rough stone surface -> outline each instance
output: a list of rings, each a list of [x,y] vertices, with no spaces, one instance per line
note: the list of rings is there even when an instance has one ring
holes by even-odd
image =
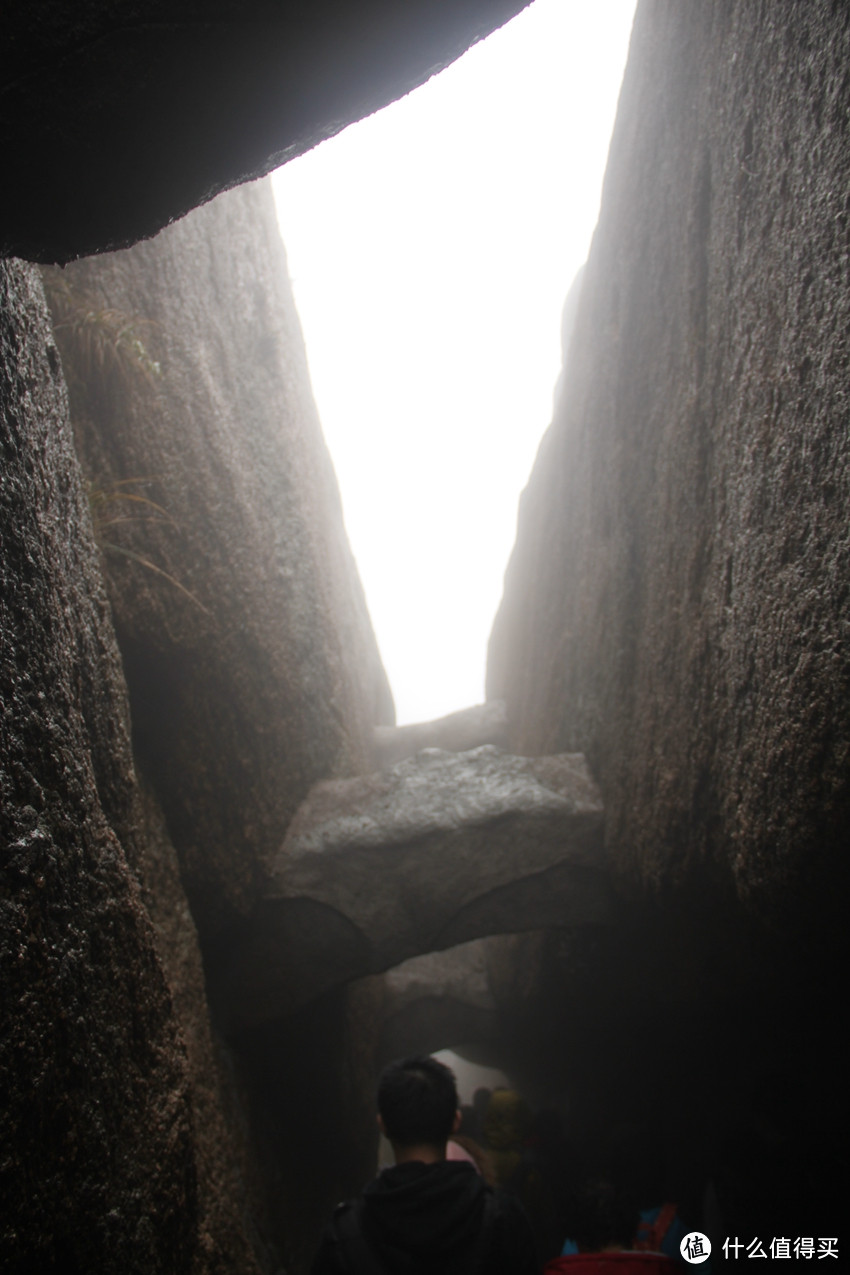
[[[411,958],[388,972],[383,980],[382,1026],[377,1058],[381,1064],[411,1054],[435,1052],[449,1045],[492,1042],[499,1034],[498,1006],[490,988],[488,965],[488,944],[482,940],[475,940],[449,949]]]
[[[608,845],[621,869],[653,884],[718,877],[761,910],[779,909],[786,925],[809,924],[836,891],[827,884],[845,873],[850,777],[846,715],[850,676],[847,528],[850,464],[845,425],[850,376],[847,69],[850,11],[831,4],[684,6],[657,1],[640,5],[597,228],[560,402],[521,506],[518,539],[491,643],[488,693],[508,700],[512,748],[523,753],[584,749],[607,803]]]
[[[175,852],[153,786],[136,784],[126,688],[101,571],[110,558],[129,563],[103,541],[132,549],[117,523],[104,532],[103,520],[151,508],[100,499],[113,483],[105,459],[86,493],[74,448],[60,358],[50,329],[39,277],[32,267],[2,265],[2,590],[0,597],[2,740],[2,862],[0,885],[3,1016],[0,1062],[3,1083],[0,1260],[4,1270],[184,1272],[276,1272],[291,1253],[305,1266],[320,1213],[364,1174],[362,1159],[342,1149],[337,1176],[312,1172],[308,1211],[292,1166],[301,1159],[297,1122],[266,1133],[280,1107],[273,1085],[254,1083],[259,1068],[211,1031],[202,959]],[[100,378],[81,401],[92,413],[78,419],[78,438],[88,457],[100,455],[93,421],[145,413],[166,412],[159,379],[144,375],[144,361],[110,359],[109,306],[101,298],[97,321],[109,337],[88,352]],[[343,1030],[351,1012],[344,996],[324,1014],[322,1036],[306,1033],[301,1043],[323,1049],[337,1030],[339,1056],[327,1075],[330,1107],[360,1139],[370,1057],[368,1017],[358,1033]],[[175,572],[171,582],[140,566],[137,591],[126,577],[127,605],[114,578],[116,613],[126,618],[135,602],[159,641],[180,643],[181,604],[205,623],[211,618],[175,584],[186,563],[158,557],[158,544],[144,544],[141,552]],[[155,777],[180,787],[179,756],[170,772],[156,752],[170,742],[168,722],[146,753],[153,707],[143,694],[134,738],[140,757],[152,757]],[[217,553],[232,569],[218,578],[219,594],[234,588],[247,607],[254,600],[242,577],[257,541],[240,551],[230,542]],[[301,1078],[286,1042],[274,1038],[276,1068]],[[237,654],[250,681],[258,645],[247,643]],[[127,524],[170,534],[183,548],[171,510],[163,525]],[[334,564],[329,554],[316,592],[332,592]],[[129,657],[143,663],[147,630],[142,622]],[[164,448],[159,460],[179,489],[178,461]],[[234,908],[222,850],[223,912]],[[84,365],[66,360],[79,399]],[[368,741],[373,717],[347,726]],[[221,496],[194,488],[194,498],[207,506]],[[150,333],[134,311],[132,340]],[[303,492],[305,501],[322,499],[319,483]],[[295,476],[304,483],[312,473],[303,458]],[[157,580],[164,590],[163,610],[155,615]],[[244,686],[237,671],[225,686]]]
[[[366,777],[317,783],[293,820],[279,854],[267,895],[252,924],[241,956],[233,963],[230,1002],[236,1022],[262,1021],[298,1007],[337,984],[396,965],[411,956],[452,946],[474,937],[548,924],[585,923],[607,919],[609,902],[601,852],[602,810],[595,787],[580,754],[531,759],[506,756],[490,745],[457,755],[430,748],[390,769]]]
[[[398,1012],[421,998],[436,996],[457,999],[476,1009],[491,1010],[496,1006],[490,989],[486,961],[486,946],[478,939],[444,951],[435,951],[406,961],[388,972],[385,978],[386,997],[385,1008],[386,1012]]]
[[[308,1275],[321,1233],[336,1204],[359,1190],[374,1174],[377,1155],[374,1052],[380,1024],[380,980],[374,979],[332,992],[287,1018],[241,1033],[238,1040],[240,1066],[250,1090],[256,1135],[265,1154],[265,1178],[273,1184],[274,1220],[287,1275]]]
[[[5,200],[0,221],[0,253],[61,262],[83,254],[126,245],[149,235],[224,189],[267,172],[418,85],[524,7],[524,0],[337,0],[317,6],[261,0],[219,0],[213,5],[192,0],[138,4],[138,0],[88,0],[71,6],[52,0],[11,0],[4,8],[4,38],[0,59],[0,158],[6,186],[16,197]]]
[[[195,1271],[202,1273],[238,1272],[242,1275],[275,1275],[280,1265],[279,1245],[286,1231],[271,1214],[274,1178],[263,1163],[248,1118],[250,1098],[239,1084],[232,1057],[211,1028],[202,957],[193,920],[180,879],[178,860],[153,790],[142,782],[134,805],[135,823],[127,839],[136,847],[142,895],[154,928],[157,951],[169,985],[173,1009],[185,1047],[191,1083],[192,1130],[197,1182]]]
[[[401,726],[378,726],[374,732],[376,758],[380,767],[388,766],[412,756],[423,748],[438,748],[450,751],[465,751],[487,744],[504,747],[507,737],[507,720],[504,702],[493,700],[488,703],[467,708],[428,722],[408,724]]]
[[[373,724],[392,720],[392,703],[342,522],[338,490],[313,403],[300,328],[288,287],[286,262],[266,182],[227,193],[145,244],[48,273],[48,284],[69,385],[77,443],[89,479],[113,611],[131,696],[135,749],[164,809],[196,922],[207,938],[250,914],[266,878],[266,860],[275,852],[298,805],[317,779],[371,769]]]
[[[356,1034],[346,1027],[353,1011],[343,993],[295,1031],[308,1057],[336,1042],[326,1073],[325,1104],[351,1132],[351,1146],[339,1147],[337,1174],[306,1170],[305,1131],[271,1078],[289,1076],[300,1085],[309,1062],[293,1055],[293,1038],[271,1028],[261,1038],[225,1042],[210,1026],[207,996],[216,1001],[218,969],[227,966],[230,927],[251,916],[290,817],[316,777],[371,769],[373,724],[392,720],[392,704],[344,532],[336,483],[318,425],[270,192],[261,185],[229,193],[142,246],[46,274],[62,359],[71,390],[72,420],[130,692],[135,757],[147,780],[144,796],[114,813],[138,873],[189,1058],[196,1181],[196,1259],[203,1269],[305,1269],[320,1216],[363,1178],[364,1095],[371,1092],[371,1015]]]
[[[554,1085],[568,1085],[586,1146],[597,1145],[605,1127],[650,1111],[665,1141],[674,1198],[696,1211],[711,1176],[730,1232],[777,1234],[791,1213],[815,1228],[843,1207],[836,1191],[847,1135],[846,1046],[835,1034],[789,1033],[789,1022],[826,1020],[846,996],[850,673],[847,509],[850,492],[847,404],[850,391],[850,117],[848,113],[850,9],[833,3],[683,5],[671,0],[640,0],[597,226],[556,413],[521,505],[517,542],[490,647],[488,694],[506,699],[515,752],[583,749],[603,795],[612,875],[628,901],[616,929],[500,939],[503,977],[493,984],[529,1059],[540,1059]]]
[[[38,276],[18,263],[0,263],[0,396],[3,406],[0,512],[4,534],[0,599],[0,695],[2,730],[0,757],[0,884],[3,1027],[0,1036],[0,1144],[0,1263],[5,1271],[190,1271],[196,1258],[196,1175],[189,1071],[169,993],[137,882],[105,810],[127,808],[133,785],[126,699],[88,512],[68,426],[66,395]]]

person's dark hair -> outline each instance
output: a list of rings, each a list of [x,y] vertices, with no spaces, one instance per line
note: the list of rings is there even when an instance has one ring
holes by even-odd
[[[456,1112],[459,1105],[454,1074],[447,1066],[428,1056],[412,1056],[389,1064],[380,1076],[377,1098],[378,1107],[387,1135],[391,1142],[400,1146],[441,1145],[447,1141],[452,1132]]]

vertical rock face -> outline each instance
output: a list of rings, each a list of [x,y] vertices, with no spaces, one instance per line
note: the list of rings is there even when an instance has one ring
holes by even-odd
[[[299,1268],[315,1241],[315,1226],[350,1176],[365,1176],[372,1140],[362,1125],[371,1029],[351,1035],[345,993],[315,1014],[225,1046],[210,1029],[204,986],[227,969],[232,937],[251,927],[253,911],[291,816],[315,780],[371,769],[374,726],[393,722],[392,702],[343,526],[336,481],[319,428],[269,188],[261,185],[230,192],[144,245],[47,276],[55,328],[71,390],[72,417],[130,693],[135,761],[147,779],[127,840],[138,846],[140,876],[187,1049],[193,1084],[201,1253],[211,1269],[226,1240],[235,1270],[271,1261],[269,1235]],[[326,1055],[326,1105],[351,1132],[350,1145],[340,1146],[335,1175],[315,1162],[298,1139],[309,1134],[295,1118],[313,1049]],[[281,1099],[293,1075],[300,1090]],[[192,922],[200,929],[203,964]]]
[[[134,795],[131,826],[126,829],[126,840],[135,853],[142,898],[153,925],[157,954],[168,985],[173,1012],[185,1050],[188,1075],[193,1160],[196,1168],[196,1204],[187,1220],[193,1239],[192,1272],[238,1271],[250,1275],[268,1275],[279,1267],[275,1243],[283,1232],[270,1215],[270,1183],[263,1183],[262,1155],[249,1119],[250,1103],[235,1072],[234,1058],[211,1028],[202,955],[191,913],[181,884],[178,861],[154,793],[143,781]]]
[[[196,1250],[197,1165],[193,1147],[190,1085],[185,1053],[139,886],[111,821],[132,803],[134,785],[125,691],[68,423],[66,395],[38,276],[30,266],[0,264],[0,390],[3,406],[1,497],[5,539],[0,604],[0,701],[2,717],[0,894],[3,1027],[0,1043],[2,1165],[0,1169],[0,1265],[8,1271],[189,1270]]]
[[[335,480],[318,427],[269,192],[255,187],[230,195],[136,252],[84,263],[49,283],[60,359],[35,269],[15,263],[2,265],[2,460],[3,587],[0,602],[2,736],[2,986],[4,1007],[0,1265],[19,1271],[269,1272],[307,1264],[319,1219],[369,1162],[365,1104],[375,1012],[343,992],[293,1025],[275,1023],[254,1039],[223,1043],[211,1025],[206,989],[231,927],[250,919],[268,855],[277,849],[292,812],[314,780],[370,768],[374,725],[392,721],[392,705],[345,537]],[[299,1118],[314,1050],[323,1054],[327,1109],[358,1149],[341,1147],[333,1173],[301,1145],[313,1132]],[[72,432],[63,367],[72,391]]]
[[[488,695],[507,700],[511,747],[531,754],[582,749],[600,785],[606,810],[607,847],[625,902],[621,931],[612,937],[562,934],[503,940],[500,993],[537,1055],[582,1097],[590,1144],[597,1144],[603,1123],[651,1117],[678,1171],[677,1199],[695,1204],[712,1176],[728,1223],[779,1235],[783,1217],[837,1218],[846,1059],[834,1035],[789,1037],[789,1022],[827,1019],[846,988],[847,833],[850,797],[848,536],[850,345],[850,119],[847,107],[850,10],[828,3],[685,5],[663,0],[639,4],[596,232],[554,417],[521,504],[518,537],[489,649]],[[541,1031],[553,1003],[561,1007],[554,1034]]]
[[[68,372],[77,440],[86,470],[131,697],[136,752],[162,803],[195,916],[207,936],[249,916],[264,878],[266,857],[277,849],[292,814],[314,780],[370,768],[372,724],[392,720],[392,704],[345,534],[335,479],[313,405],[300,329],[287,284],[286,265],[269,188],[265,183],[231,192],[165,231],[157,239],[121,253],[80,262],[48,280],[60,345]]]
[[[850,385],[850,211],[846,197],[850,168],[847,104],[850,13],[829,4],[687,6],[653,1],[639,7],[597,230],[556,416],[522,501],[518,539],[490,649],[489,693],[508,700],[514,748],[535,752],[584,749],[602,786],[609,822],[609,845],[623,870],[650,882],[699,880],[706,873],[733,884],[741,897],[795,926],[821,914],[835,873],[842,873],[850,792],[846,714],[850,675],[846,513],[850,488],[846,401]]]

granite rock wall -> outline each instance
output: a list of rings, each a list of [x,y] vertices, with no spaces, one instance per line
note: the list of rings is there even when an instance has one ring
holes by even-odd
[[[366,998],[343,991],[291,1024],[276,1023],[252,1038],[224,1037],[215,1019],[216,972],[226,966],[229,935],[247,924],[290,817],[314,780],[371,769],[374,726],[392,721],[392,705],[342,524],[338,493],[314,408],[270,192],[256,187],[233,192],[137,250],[87,262],[47,278],[53,327],[35,267],[3,264],[2,888],[4,1025],[0,1045],[3,1085],[3,1269],[274,1272],[307,1265],[319,1223],[338,1196],[368,1174],[373,1143],[370,1049],[379,1028]],[[307,1130],[298,1120],[311,1060],[324,1057],[325,1110],[352,1133],[330,1175],[320,1162],[308,1173]]]
[[[2,512],[4,543],[0,628],[2,639],[2,909],[3,1026],[0,1049],[3,1094],[0,1262],[8,1271],[195,1270],[201,1248],[204,1172],[194,1135],[197,1110],[183,1033],[140,880],[137,837],[119,837],[131,827],[136,794],[127,700],[86,499],[68,422],[66,393],[38,274],[20,263],[2,264]],[[222,1233],[204,1240],[219,1258],[228,1254]]]
[[[834,1081],[843,1064],[835,1039],[786,1038],[794,1016],[825,1015],[845,992],[848,816],[850,812],[847,527],[850,463],[847,428],[850,237],[847,196],[850,167],[850,13],[835,3],[681,5],[671,0],[640,0],[598,221],[554,413],[521,505],[518,536],[490,646],[487,695],[507,701],[510,746],[523,753],[584,750],[604,797],[607,847],[625,909],[619,942],[567,934],[510,942],[510,966],[539,971],[541,1006],[562,1006],[560,1053],[539,1042],[539,1056],[567,1057],[601,1111],[633,1113],[643,1104],[668,1112],[681,1166],[705,1175],[743,1182],[774,1224],[796,1189],[814,1199],[801,1166],[819,1161],[815,1176],[826,1200],[846,1106]],[[714,1130],[687,1150],[680,1132],[690,1113],[692,1127]],[[626,1068],[616,1043],[627,1030],[640,1063]],[[506,971],[502,991],[518,1013],[522,997]],[[767,1205],[780,1161],[788,1171]],[[689,1023],[705,1054],[693,1053]],[[730,1138],[741,1152],[732,1169]],[[730,1219],[741,1201],[727,1196]]]
[[[208,938],[250,916],[291,816],[315,780],[371,769],[373,724],[392,722],[392,702],[345,532],[335,476],[322,438],[269,186],[263,182],[229,192],[144,244],[47,273],[58,339],[71,388],[72,420],[89,487],[131,697],[135,751],[162,802],[196,921]]]
[[[364,1084],[374,1032],[352,1040],[346,993],[299,1023],[270,1025],[262,1042],[221,1032],[215,1000],[238,936],[249,929],[270,868],[295,809],[315,780],[371,770],[374,726],[393,721],[392,702],[343,526],[336,480],[321,437],[270,191],[264,183],[228,193],[145,244],[44,275],[70,398],[75,445],[84,471],[89,511],[129,691],[133,760],[144,784],[120,831],[137,856],[138,874],[189,1061],[193,1099],[202,1259],[213,1262],[220,1232],[232,1240],[235,1267],[307,1261],[319,1215],[329,1210],[345,1182],[368,1175],[372,1130],[363,1130]],[[279,1101],[284,1076],[298,1076],[319,1051],[327,1055],[325,1104],[351,1126],[351,1141],[340,1147],[336,1175],[291,1171],[306,1153],[292,1109]]]
[[[513,745],[529,752],[584,748],[604,790],[611,846],[624,871],[651,883],[714,871],[753,907],[800,917],[802,907],[827,907],[825,884],[840,867],[850,792],[844,714],[850,671],[847,649],[846,516],[850,468],[846,423],[850,237],[845,193],[850,165],[846,72],[850,19],[836,6],[728,4],[695,9],[653,0],[640,6],[597,229],[557,412],[522,502],[518,539],[490,649],[490,690],[507,698]]]

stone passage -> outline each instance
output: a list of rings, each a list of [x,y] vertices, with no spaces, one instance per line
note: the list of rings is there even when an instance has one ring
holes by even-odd
[[[482,704],[457,711],[435,720],[395,726],[377,726],[374,731],[374,747],[377,765],[382,768],[411,757],[424,748],[438,748],[456,752],[466,751],[487,744],[508,749],[508,729],[506,705],[503,700],[494,699]]]
[[[387,969],[409,958],[493,934],[608,920],[611,906],[603,856],[603,812],[598,792],[581,754],[531,758],[511,756],[487,745],[460,754],[432,748],[371,776],[317,783],[297,812],[273,868],[270,887],[231,966],[226,1010],[234,1026],[248,1026],[289,1013],[337,985]]]

